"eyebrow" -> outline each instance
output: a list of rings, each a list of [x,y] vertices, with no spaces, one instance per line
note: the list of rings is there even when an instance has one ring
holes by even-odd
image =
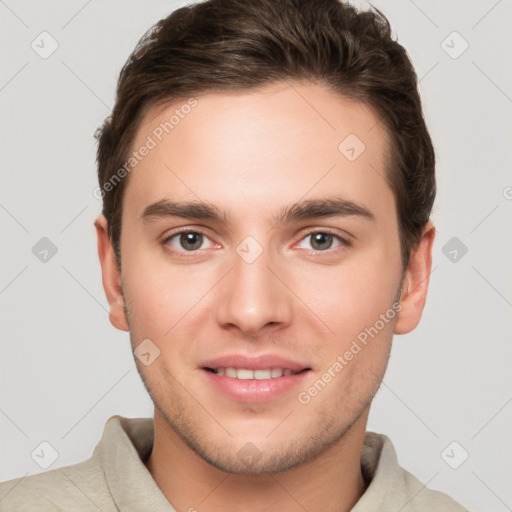
[[[338,216],[342,217],[355,216],[375,222],[375,215],[366,207],[355,202],[338,197],[307,200],[286,206],[275,215],[271,217],[271,221],[276,225],[298,222],[304,220]],[[176,202],[163,199],[147,206],[140,217],[144,223],[149,223],[159,218],[174,217],[199,220],[208,220],[220,223],[229,224],[229,215],[215,205],[205,202]]]

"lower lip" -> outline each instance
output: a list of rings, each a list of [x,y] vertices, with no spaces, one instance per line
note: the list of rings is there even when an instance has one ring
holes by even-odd
[[[232,400],[247,403],[263,403],[280,397],[300,385],[308,374],[309,376],[310,371],[306,371],[296,374],[274,378],[261,380],[251,379],[243,380],[219,375],[207,370],[201,369],[208,380],[210,385]]]

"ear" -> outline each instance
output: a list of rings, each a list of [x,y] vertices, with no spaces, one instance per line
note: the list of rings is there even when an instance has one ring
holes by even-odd
[[[112,325],[118,329],[125,331],[129,331],[129,325],[126,316],[124,299],[122,291],[121,276],[121,272],[117,265],[115,255],[108,232],[108,223],[103,214],[97,217],[94,223],[97,235],[98,253],[102,270],[102,280],[105,293],[110,307],[109,318]]]
[[[435,229],[430,220],[425,227],[421,237],[417,245],[411,253],[410,260],[403,277],[400,302],[402,307],[398,315],[394,330],[394,334],[405,334],[413,330],[419,323],[425,305],[432,263],[432,248],[435,235]]]

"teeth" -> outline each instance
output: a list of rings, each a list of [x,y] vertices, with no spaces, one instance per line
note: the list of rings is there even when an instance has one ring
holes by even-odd
[[[240,369],[236,370],[236,378],[240,380],[245,380],[254,379],[254,371],[246,369]]]
[[[213,370],[217,375],[240,379],[241,380],[263,380],[292,375],[300,372],[295,372],[290,369],[272,368],[274,369],[263,369],[253,370],[240,368],[240,369],[228,367],[228,368],[221,367]]]
[[[270,379],[271,377],[271,370],[269,369],[260,370],[262,369],[258,370],[254,370],[253,375],[254,373],[254,379]]]
[[[226,368],[225,373],[226,376],[229,377],[233,378],[237,378],[237,370],[234,368]]]

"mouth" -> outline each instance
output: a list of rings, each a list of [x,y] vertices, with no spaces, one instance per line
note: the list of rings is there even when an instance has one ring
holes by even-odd
[[[286,376],[296,375],[310,370],[310,368],[305,368],[299,371],[295,371],[289,368],[273,368],[252,370],[252,369],[228,367],[220,367],[214,368],[204,367],[204,370],[208,371],[217,375],[242,380],[263,380],[274,379]]]
[[[206,384],[213,393],[229,400],[241,403],[262,403],[274,401],[280,399],[292,399],[290,395],[294,390],[298,391],[304,387],[304,380],[312,371],[312,367],[284,358],[267,355],[256,357],[251,357],[232,355],[205,362],[199,369],[206,380]]]

